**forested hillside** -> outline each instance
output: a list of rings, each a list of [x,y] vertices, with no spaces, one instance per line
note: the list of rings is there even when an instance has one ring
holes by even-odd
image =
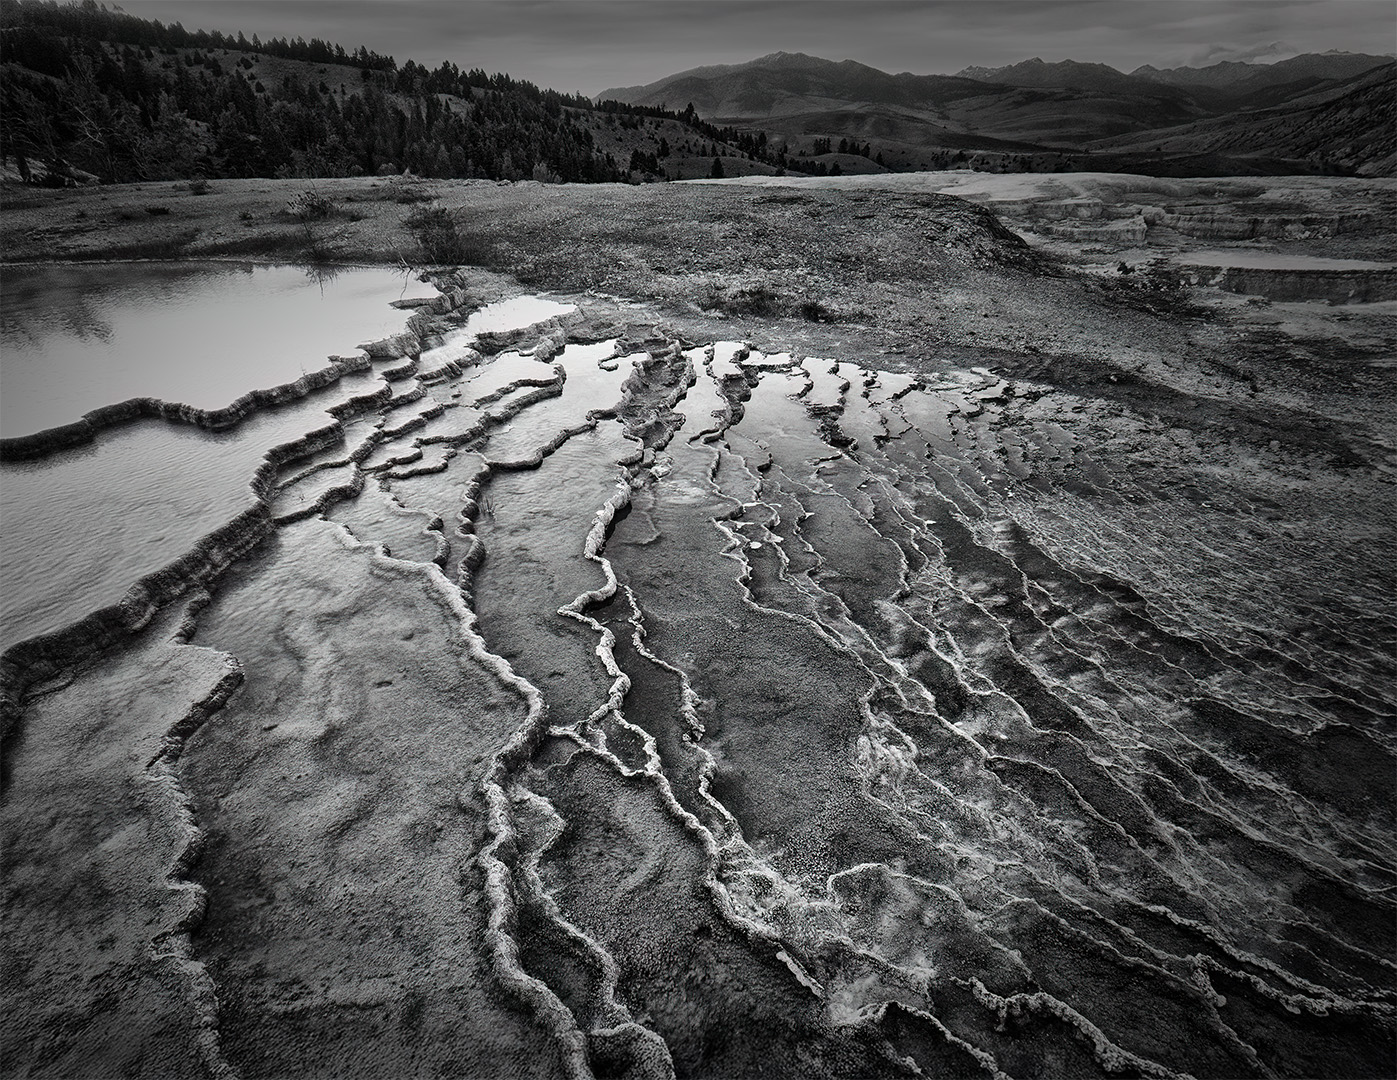
[[[691,111],[678,113],[566,95],[505,76],[446,63],[434,70],[358,47],[352,51],[321,40],[249,39],[142,20],[88,0],[80,5],[0,0],[0,155],[22,178],[57,184],[96,178],[106,182],[203,177],[328,177],[408,171],[427,177],[593,182],[705,176],[716,170],[726,175],[774,171],[788,163],[763,139],[700,122]]]

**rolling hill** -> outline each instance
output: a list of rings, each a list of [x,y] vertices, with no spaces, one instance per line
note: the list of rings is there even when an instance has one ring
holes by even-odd
[[[906,154],[933,149],[1029,152],[1078,148],[1087,141],[1147,128],[1180,124],[1209,114],[1184,90],[1139,81],[1100,65],[1075,65],[1092,71],[1094,85],[1082,87],[1055,86],[1046,78],[1041,89],[963,76],[891,74],[848,60],[837,62],[800,54],[775,53],[744,64],[694,68],[640,87],[604,90],[597,100],[615,99],[634,105],[677,108],[692,104],[698,114],[718,124],[759,125],[772,140],[785,139],[799,150],[811,151],[818,136],[880,141],[880,149]],[[1113,72],[1114,80],[1095,71]]]
[[[1397,169],[1397,67],[1389,62],[1336,87],[1327,82],[1309,93],[1295,96],[1279,106],[1226,115],[1163,130],[1136,133],[1099,143],[1101,150],[1150,150],[1167,154],[1269,155],[1287,159],[1303,159],[1316,171],[1352,171],[1364,175],[1392,175]]]
[[[1309,80],[1326,81],[1351,79],[1382,65],[1392,63],[1393,57],[1331,51],[1319,54],[1304,54],[1271,64],[1263,65],[1232,61],[1222,62],[1202,68],[1181,67],[1161,70],[1149,65],[1141,66],[1130,73],[1130,77],[1159,83],[1185,87],[1204,86],[1238,91],[1243,94],[1265,87],[1292,84]]]
[[[983,95],[987,88],[977,81],[953,76],[892,74],[849,60],[837,62],[797,53],[777,52],[743,64],[702,67],[681,72],[644,86],[610,89],[598,94],[598,100],[619,100],[630,104],[681,109],[691,102],[698,114],[706,118],[737,117],[782,117],[803,114],[822,107],[859,103],[928,110],[962,98]]]
[[[1021,170],[1109,167],[1124,151],[1133,170],[1177,174],[1182,157],[1198,168],[1236,172],[1390,170],[1390,108],[1385,111],[1380,91],[1362,81],[1393,71],[1391,58],[1344,53],[1305,54],[1271,65],[1230,62],[1199,69],[1141,68],[1128,74],[1103,64],[1033,59],[1000,68],[967,67],[954,75],[890,74],[850,60],[839,62],[781,51],[743,64],[698,67],[640,86],[610,89],[597,96],[639,106],[692,109],[710,122],[760,131],[772,145],[783,144],[793,159],[828,157],[836,140],[864,146],[891,169],[934,168],[968,161],[976,167]]]
[[[714,127],[694,117],[629,106],[598,107],[586,97],[559,94],[507,76],[444,63],[435,70],[360,48],[350,51],[319,39],[269,40],[168,26],[97,6],[48,4],[30,0],[0,0],[0,176],[56,186],[85,182],[244,177],[312,178],[409,172],[416,176],[557,182],[635,181],[708,177],[718,165],[725,176],[775,172],[784,164],[755,139]]]

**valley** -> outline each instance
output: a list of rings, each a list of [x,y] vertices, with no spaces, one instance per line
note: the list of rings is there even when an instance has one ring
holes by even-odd
[[[1140,69],[1128,75],[1106,65],[1032,60],[998,69],[968,68],[953,76],[888,74],[852,61],[835,62],[802,54],[776,53],[744,64],[694,69],[646,85],[606,90],[598,97],[649,106],[687,102],[716,123],[761,130],[771,143],[785,143],[791,155],[858,172],[876,171],[846,157],[821,153],[815,138],[868,143],[892,170],[946,169],[966,165],[997,172],[1126,172],[1178,177],[1327,172],[1391,175],[1394,167],[1394,61],[1388,56],[1349,54],[1301,56],[1273,65],[1219,65],[1217,69]]]

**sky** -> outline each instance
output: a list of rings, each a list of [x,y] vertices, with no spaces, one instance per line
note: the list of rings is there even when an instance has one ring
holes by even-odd
[[[1268,62],[1304,52],[1342,51],[1390,53],[1397,49],[1397,5],[1391,0],[116,0],[107,2],[134,15],[186,26],[268,37],[318,37],[351,49],[364,45],[402,61],[413,59],[434,68],[447,59],[463,67],[499,71],[565,92],[597,93],[607,88],[643,84],[698,65],[741,63],[775,51],[800,52],[835,60],[852,59],[889,72],[954,73],[969,65],[996,67],[1031,58],[1106,63],[1127,71],[1147,62],[1158,67],[1201,66],[1227,59]]]

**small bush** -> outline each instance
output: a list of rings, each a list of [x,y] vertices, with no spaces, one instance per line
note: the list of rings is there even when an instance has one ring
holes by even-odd
[[[390,198],[398,204],[415,205],[433,201],[435,196],[424,185],[393,184]]]
[[[736,314],[760,316],[771,316],[779,313],[781,307],[779,294],[763,284],[739,289],[727,295],[723,306],[726,311]]]
[[[315,220],[322,220],[332,215],[336,208],[329,199],[313,189],[308,189],[292,197],[287,204],[287,212],[298,221],[305,222]]]
[[[439,264],[482,264],[482,251],[460,234],[456,223],[448,209],[439,205],[417,207],[407,216],[406,225],[416,238],[427,260]]]
[[[198,196],[206,195],[210,189],[209,181],[205,178],[200,177],[188,180],[187,187],[191,194]]]
[[[725,286],[711,281],[699,291],[696,301],[700,309],[733,315],[764,318],[799,317],[809,322],[828,323],[841,322],[853,316],[852,312],[837,310],[812,297],[798,298],[768,284],[760,282]]]

